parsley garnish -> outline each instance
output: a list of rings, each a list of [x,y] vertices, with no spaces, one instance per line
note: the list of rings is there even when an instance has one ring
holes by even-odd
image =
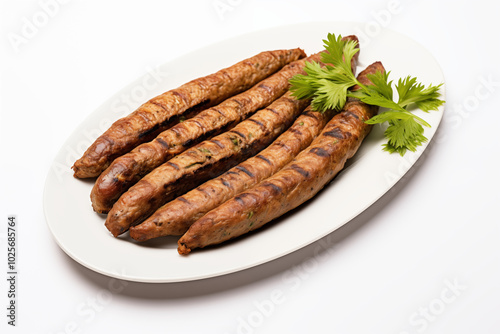
[[[442,84],[436,86],[430,85],[426,88],[414,78],[409,76],[403,79],[399,79],[396,87],[399,97],[398,102],[394,102],[392,83],[389,79],[390,72],[382,73],[378,72],[373,75],[367,75],[373,85],[363,85],[356,78],[351,69],[351,59],[359,50],[356,41],[343,41],[341,35],[328,34],[327,39],[323,41],[328,52],[321,55],[321,61],[327,65],[322,67],[318,62],[307,62],[305,66],[306,75],[296,75],[290,81],[292,94],[299,99],[312,99],[312,108],[317,111],[323,112],[329,109],[340,109],[344,106],[347,97],[355,97],[368,104],[374,105],[389,109],[365,122],[369,124],[374,124],[388,122],[389,126],[385,132],[385,136],[388,140],[383,149],[391,153],[397,152],[403,156],[407,150],[413,151],[428,139],[423,134],[424,130],[423,126],[431,127],[426,121],[412,113],[408,108],[414,105],[426,112],[437,109],[445,102],[439,99],[440,95],[439,90]],[[354,92],[347,90],[354,85],[358,85],[360,89]]]

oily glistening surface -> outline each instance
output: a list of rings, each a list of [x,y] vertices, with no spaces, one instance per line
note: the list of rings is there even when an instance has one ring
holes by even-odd
[[[216,276],[245,269],[277,258],[312,243],[341,226],[363,211],[391,188],[415,162],[427,146],[427,142],[415,152],[409,152],[403,157],[382,151],[381,146],[384,142],[384,128],[376,125],[357,153],[348,163],[347,168],[316,197],[294,212],[265,229],[228,245],[207,249],[182,258],[176,251],[178,237],[166,237],[141,244],[130,242],[128,235],[118,238],[112,237],[103,225],[106,216],[97,214],[91,210],[89,195],[93,182],[74,179],[70,167],[88,145],[96,133],[102,133],[105,120],[112,121],[124,115],[116,112],[121,96],[129,94],[142,84],[150,73],[146,74],[117,93],[91,114],[74,132],[62,146],[47,177],[44,194],[44,210],[48,226],[57,244],[77,262],[95,271],[112,277],[141,282],[176,282],[193,280]],[[309,54],[320,51],[322,47],[321,41],[328,32],[345,35],[351,34],[363,27],[359,23],[311,23],[275,28],[250,34],[213,45],[197,51],[158,67],[159,72],[168,74],[151,91],[147,99],[195,78],[215,71],[261,51],[283,48],[301,47]],[[375,61],[382,61],[386,69],[391,71],[391,77],[396,78],[412,75],[425,85],[445,83],[439,65],[428,51],[409,38],[389,30],[382,30],[378,35],[360,40],[360,54],[358,71]],[[440,107],[438,111],[427,113],[417,111],[432,127],[425,129],[425,135],[430,141],[440,123],[445,107]],[[188,66],[202,52],[206,58],[203,69]],[[227,58],[220,58],[226,54],[232,54]]]

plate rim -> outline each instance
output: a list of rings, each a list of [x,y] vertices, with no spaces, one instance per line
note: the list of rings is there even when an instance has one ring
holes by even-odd
[[[109,270],[104,270],[88,263],[83,260],[76,254],[66,247],[63,242],[57,238],[53,227],[50,223],[50,218],[48,213],[47,194],[50,188],[50,176],[53,172],[53,166],[57,158],[72,139],[73,135],[82,127],[93,119],[98,111],[106,105],[115,96],[145,76],[141,75],[135,80],[124,86],[106,100],[98,107],[87,115],[84,119],[73,131],[64,142],[53,159],[48,172],[44,183],[43,198],[43,208],[45,221],[57,245],[72,259],[78,263],[91,270],[106,276],[129,281],[148,283],[167,283],[186,282],[199,280],[221,276],[244,270],[270,262],[289,254],[316,242],[320,239],[330,234],[356,217],[365,211],[398,183],[411,168],[421,157],[423,153],[433,139],[436,132],[441,123],[445,108],[444,105],[440,107],[439,118],[437,124],[433,125],[433,130],[430,136],[426,134],[429,140],[416,153],[416,158],[411,165],[389,186],[382,190],[378,196],[374,196],[373,200],[363,206],[363,208],[353,213],[350,218],[338,226],[333,226],[325,232],[317,235],[316,237],[285,251],[276,253],[270,257],[263,258],[259,261],[235,268],[222,271],[203,274],[182,279],[170,278],[149,278],[137,276],[133,276]],[[254,35],[258,35],[271,30],[282,30],[291,27],[315,26],[331,24],[334,25],[361,25],[364,23],[338,21],[334,22],[326,21],[320,22],[304,22],[268,28],[249,32],[220,41],[217,41],[206,46],[191,51],[167,61],[163,65],[180,61],[187,55],[195,53],[206,48],[219,46],[227,44],[235,40]],[[443,71],[436,59],[422,44],[403,34],[387,28],[383,28],[381,32],[388,31],[409,40],[428,53],[439,69],[440,75],[443,79],[443,86],[441,90],[442,98],[446,101],[446,85]]]

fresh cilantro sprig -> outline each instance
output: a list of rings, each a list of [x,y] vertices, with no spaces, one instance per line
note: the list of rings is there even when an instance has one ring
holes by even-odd
[[[445,102],[439,99],[440,95],[439,90],[442,84],[436,86],[430,85],[426,88],[423,84],[417,82],[416,78],[409,76],[403,79],[399,79],[395,86],[399,97],[397,102],[394,101],[392,83],[389,79],[390,72],[382,73],[378,72],[368,76],[373,85],[363,85],[356,78],[351,69],[351,60],[359,50],[356,41],[344,41],[340,35],[328,34],[327,39],[323,41],[327,51],[321,54],[321,62],[327,65],[322,66],[317,62],[307,62],[305,66],[306,75],[296,75],[290,81],[292,94],[299,99],[311,99],[312,109],[322,112],[329,109],[340,109],[344,106],[347,97],[355,97],[368,104],[388,109],[372,118],[365,123],[374,124],[388,122],[389,125],[384,134],[388,140],[383,149],[391,153],[396,152],[403,156],[407,150],[414,151],[428,139],[424,135],[424,126],[431,127],[426,121],[412,113],[410,109],[413,105],[426,112],[437,109]],[[348,91],[353,85],[357,85],[361,88],[356,91]]]
[[[330,109],[341,109],[345,103],[348,89],[358,82],[351,69],[351,61],[354,56],[359,50],[356,46],[356,42],[352,41],[349,42],[343,41],[340,35],[336,38],[334,34],[328,34],[327,40],[323,40],[326,49],[328,53],[323,52],[321,55],[321,62],[327,65],[323,67],[317,62],[306,62],[305,69],[306,75],[299,74],[290,79],[291,87],[294,96],[300,99],[312,99],[312,106],[315,111],[324,111]]]

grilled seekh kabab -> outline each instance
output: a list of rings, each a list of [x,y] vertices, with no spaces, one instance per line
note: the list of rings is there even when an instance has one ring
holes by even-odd
[[[323,113],[314,111],[309,107],[298,117],[292,126],[267,148],[254,157],[245,161],[218,177],[208,181],[185,194],[169,202],[159,209],[150,217],[140,224],[130,228],[130,236],[137,241],[144,241],[161,236],[172,235],[183,235],[192,224],[206,213],[243,191],[251,187],[275,173],[290,161],[301,151],[306,148],[319,133],[334,114],[334,110],[329,110]],[[355,56],[351,65],[354,73],[356,68],[359,51]]]
[[[121,196],[110,211],[105,224],[112,234],[116,236],[126,231],[131,226],[138,224],[148,217],[157,209],[167,202],[197,186],[201,183],[222,173],[243,160],[255,154],[266,146],[281,133],[274,131],[275,137],[264,135],[252,138],[251,134],[259,130],[257,125],[249,121],[242,126],[238,125],[236,129],[217,137],[217,140],[206,141],[202,143],[209,152],[201,152],[199,145],[193,149],[176,156],[147,175]],[[290,121],[297,116],[296,112],[291,113],[289,109],[297,110],[296,106],[302,104],[288,94],[276,101],[268,108],[271,112],[265,113],[267,109],[258,113],[269,115],[276,114],[274,121],[278,122],[273,126],[282,132],[286,129],[280,127],[280,118],[286,119],[275,111],[281,108],[294,116]],[[288,66],[290,68],[299,68],[298,74],[302,72],[306,60],[299,60]],[[307,58],[311,61],[319,61],[320,53]],[[232,154],[228,154],[229,141],[232,145]],[[239,132],[244,136],[233,136]],[[245,133],[249,127],[252,131]],[[349,35],[348,39],[356,39]],[[226,143],[220,144],[224,139]],[[239,154],[233,153],[237,150]],[[263,124],[258,124],[261,128]],[[258,145],[259,141],[263,144]]]
[[[333,117],[313,143],[281,170],[256,186],[243,192],[211,211],[195,222],[183,236],[178,240],[178,252],[184,255],[190,253],[194,249],[217,244],[244,234],[258,228],[289,211],[310,199],[332,180],[337,173],[342,169],[347,159],[353,156],[372,127],[364,122],[376,114],[378,107],[368,105],[358,100],[349,98],[342,111]],[[359,74],[358,79],[362,84],[370,84],[365,75],[385,70],[380,62],[376,62]]]
[[[292,126],[268,147],[258,154],[234,167],[218,177],[208,181],[185,194],[169,202],[159,209],[150,217],[140,224],[130,228],[130,236],[137,241],[145,241],[153,238],[170,235],[183,235],[193,223],[205,214],[241,192],[275,173],[294,158],[299,152],[306,148],[319,133],[334,114],[332,110],[322,113],[313,111],[309,106],[296,120]]]
[[[120,197],[109,213],[105,224],[108,229],[116,236],[126,231],[129,227],[142,221],[151,215],[154,211],[167,202],[199,185],[200,183],[217,176],[235,165],[260,151],[275,139],[292,124],[294,120],[310,103],[306,100],[297,100],[288,92],[268,107],[259,111],[248,119],[240,123],[231,130],[199,144],[176,156],[147,175]]]
[[[91,192],[92,205],[95,211],[101,213],[107,213],[122,194],[145,175],[171,158],[203,140],[227,130],[259,109],[263,108],[280,96],[285,93],[288,88],[288,80],[296,74],[301,73],[306,61],[319,61],[321,55],[317,54],[304,59],[296,61],[286,66],[277,73],[259,83],[247,91],[227,100],[215,107],[205,110],[194,117],[172,127],[159,135],[152,141],[141,145],[129,153],[118,158],[98,178]],[[345,40],[357,40],[356,36],[345,36]],[[358,55],[351,61],[355,63]]]
[[[320,60],[319,54],[291,63],[273,75],[265,79],[246,91],[226,100],[218,105],[203,111],[191,118],[186,120],[159,134],[153,141],[140,145],[130,152],[114,160],[112,164],[99,176],[91,192],[91,199],[94,210],[100,213],[107,213],[122,194],[145,175],[168,160],[192,146],[212,136],[227,130],[246,118],[256,111],[267,106],[286,92],[289,86],[288,80],[296,74],[301,72],[306,59]]]

